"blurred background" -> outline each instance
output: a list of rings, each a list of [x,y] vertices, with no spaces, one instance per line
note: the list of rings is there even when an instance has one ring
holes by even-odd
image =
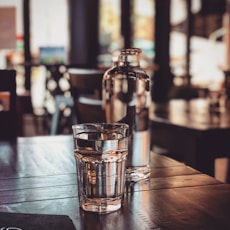
[[[226,71],[230,70],[229,45],[229,1],[224,0],[91,0],[0,0],[0,68],[14,68],[17,72],[17,93],[22,94],[26,92],[31,93],[33,109],[33,113],[42,114],[44,106],[52,113],[53,107],[43,100],[47,90],[47,78],[54,73],[53,66],[63,67],[59,72],[64,73],[67,67],[72,66],[80,67],[108,69],[112,64],[113,59],[120,48],[138,47],[143,50],[141,57],[141,65],[149,74],[153,80],[160,75],[160,79],[168,79],[161,81],[154,81],[155,95],[156,100],[163,100],[168,99],[163,94],[168,94],[172,85],[176,86],[187,85],[202,89],[209,88],[218,89],[222,87]],[[68,85],[64,80],[61,87],[63,91],[68,91]]]
[[[34,0],[27,1],[21,0],[0,0],[1,29],[5,31],[0,36],[1,37],[11,29],[15,30],[13,36],[9,38],[16,41],[10,44],[0,44],[0,67],[5,68],[11,65],[17,68],[19,74],[23,75],[23,66],[19,66],[25,61],[25,55],[24,51],[25,39],[29,40],[31,59],[28,61],[37,62],[44,61],[45,55],[50,55],[46,62],[52,62],[52,55],[60,59],[59,62],[70,63],[77,63],[77,60],[71,60],[70,52],[72,48],[71,43],[71,23],[70,7],[74,4],[67,0],[51,0],[47,1],[43,0],[38,1]],[[191,64],[190,71],[192,83],[204,86],[213,82],[218,82],[222,80],[223,76],[223,69],[228,67],[226,64],[226,43],[223,38],[226,33],[224,22],[224,18],[226,11],[226,0],[191,0],[191,11],[194,30],[192,32],[191,37],[190,60]],[[113,51],[124,47],[124,37],[122,33],[122,23],[121,0],[98,0],[99,7],[91,10],[93,14],[99,13],[98,24],[98,34],[99,48],[97,58],[98,64],[108,66],[111,64]],[[146,65],[153,63],[155,52],[155,2],[158,0],[134,0],[130,2],[130,12],[127,11],[131,21],[130,46],[142,48],[143,52],[143,64]],[[170,67],[173,74],[177,77],[184,76],[186,71],[186,38],[188,34],[186,28],[186,24],[188,20],[187,0],[171,0],[170,3]],[[29,22],[29,38],[25,38],[25,17],[24,13],[27,14]],[[11,10],[4,19],[4,14],[9,7]],[[9,25],[4,24],[9,18],[13,24]],[[29,9],[25,10],[25,3],[27,2]],[[79,14],[77,8],[75,14]],[[32,75],[38,72],[35,70]],[[79,17],[81,21],[85,19]],[[15,25],[13,21],[15,18]]]

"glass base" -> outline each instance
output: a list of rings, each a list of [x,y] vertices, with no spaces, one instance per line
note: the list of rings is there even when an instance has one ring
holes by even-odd
[[[150,167],[148,166],[140,166],[138,167],[127,167],[126,172],[126,181],[129,182],[138,182],[138,181],[146,179],[150,177]]]
[[[81,203],[81,207],[84,211],[91,212],[95,212],[100,214],[104,214],[108,213],[113,212],[121,208],[121,197],[117,197],[119,198],[85,198]]]

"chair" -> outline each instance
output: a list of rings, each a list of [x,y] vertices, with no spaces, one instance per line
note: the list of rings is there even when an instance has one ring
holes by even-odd
[[[3,69],[5,70],[0,70],[0,139],[3,140],[12,140],[16,139],[18,130],[17,127],[17,123],[16,102],[16,71],[12,69],[13,70],[7,70]]]
[[[75,109],[78,123],[99,122],[105,122],[105,113],[102,107],[102,82],[104,71],[100,70],[87,69],[69,69],[68,72],[70,77],[71,91],[74,101]]]
[[[67,68],[65,65],[49,65],[51,66],[46,66],[47,70],[46,85],[46,89],[44,106],[46,119],[45,123],[46,129],[50,131],[50,135],[54,135],[60,133],[64,131],[66,127],[68,128],[70,122],[76,121],[75,114],[68,112],[72,110],[73,104],[73,99],[70,92],[70,85],[68,77]]]
[[[50,132],[50,135],[54,135],[58,133],[58,127],[60,116],[61,110],[60,112],[60,107],[65,106],[67,106],[73,110],[72,108],[74,107],[74,102],[72,97],[66,97],[63,95],[56,95],[55,98],[55,111],[52,116]],[[76,121],[76,117],[74,112],[72,110],[71,113],[71,119],[74,124]]]

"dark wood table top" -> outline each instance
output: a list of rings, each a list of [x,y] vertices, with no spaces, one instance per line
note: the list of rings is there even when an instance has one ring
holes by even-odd
[[[210,113],[209,108],[209,103],[208,99],[202,98],[189,100],[177,99],[173,99],[168,102],[164,103],[153,103],[151,108],[150,115],[151,120],[159,121],[171,124],[190,129],[201,130],[230,129],[230,110],[227,106],[225,111],[221,113],[213,113],[215,112]]]
[[[212,177],[205,175],[194,169],[172,159],[164,156],[151,153],[151,178],[138,183],[126,185],[126,189],[122,208],[118,211],[104,215],[100,215],[81,211],[78,206],[75,160],[73,154],[72,136],[44,136],[40,137],[18,138],[16,143],[0,142],[0,212],[68,215],[72,219],[76,229],[175,229],[230,229],[230,185],[221,183]]]

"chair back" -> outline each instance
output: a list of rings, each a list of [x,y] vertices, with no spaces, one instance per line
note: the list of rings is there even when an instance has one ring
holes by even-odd
[[[14,70],[7,70],[3,69],[5,70],[0,70],[0,140],[12,140],[16,139],[17,135],[17,123],[16,102],[16,71]]]
[[[79,123],[101,122],[105,122],[105,113],[102,107],[102,81],[104,72],[100,70],[94,69],[75,69],[73,68],[68,70],[69,76],[70,76],[71,92],[74,99],[75,111],[76,111],[77,121]]]

